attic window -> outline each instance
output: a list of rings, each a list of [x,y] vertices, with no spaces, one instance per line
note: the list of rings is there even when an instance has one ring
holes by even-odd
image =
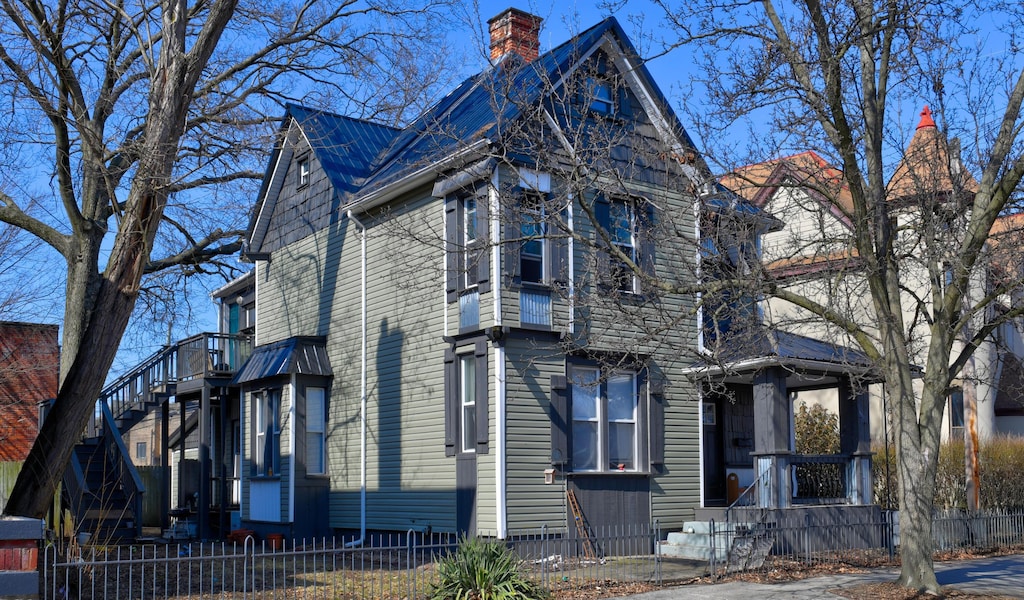
[[[310,167],[309,156],[298,159],[298,187],[303,187],[309,184],[310,176]]]
[[[592,78],[588,78],[588,88],[591,94],[590,106],[591,110],[603,115],[611,115],[615,108],[612,84],[609,80],[602,78]]]

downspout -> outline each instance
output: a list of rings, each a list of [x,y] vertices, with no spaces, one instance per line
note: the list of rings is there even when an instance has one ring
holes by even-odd
[[[496,505],[497,537],[504,540],[507,535],[507,505],[506,442],[507,428],[506,415],[507,405],[505,369],[505,348],[503,342],[495,344],[495,385],[496,399],[495,414],[497,445],[495,454],[496,486]],[[494,283],[492,290],[494,305],[494,324],[500,331],[503,324],[502,301],[502,275],[501,266],[502,248],[501,244],[500,199],[498,194],[499,172],[496,168],[492,177],[490,197],[491,212],[491,238],[494,242],[492,249],[492,276]]]
[[[361,319],[361,349],[360,404],[360,537],[346,544],[345,547],[362,546],[366,533],[366,522],[367,504],[366,500],[367,480],[367,312],[366,290],[367,286],[366,233],[366,226],[355,217],[352,211],[348,209],[347,216],[361,231],[361,270],[360,293]]]

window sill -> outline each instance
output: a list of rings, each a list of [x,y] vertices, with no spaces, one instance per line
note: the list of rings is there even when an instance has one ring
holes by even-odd
[[[570,471],[563,474],[568,478],[581,477],[649,477],[653,474],[648,471]]]

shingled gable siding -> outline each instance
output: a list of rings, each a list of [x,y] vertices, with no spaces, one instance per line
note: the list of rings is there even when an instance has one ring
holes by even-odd
[[[287,159],[285,175],[281,180],[280,191],[261,251],[270,252],[302,239],[338,220],[340,216],[338,200],[330,180],[306,142],[299,136],[300,140],[282,158]],[[310,168],[308,185],[300,185],[299,166],[302,160],[307,160]]]

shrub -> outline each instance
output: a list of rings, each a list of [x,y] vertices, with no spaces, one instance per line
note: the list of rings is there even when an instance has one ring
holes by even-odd
[[[997,436],[982,444],[979,458],[981,475],[980,490],[980,498],[983,509],[1000,510],[1024,508],[1024,470],[1024,438],[1012,436]]]
[[[521,561],[512,550],[497,542],[488,542],[475,538],[462,538],[455,552],[443,558],[438,564],[439,582],[431,585],[430,600],[536,600],[546,598],[547,594],[541,587],[523,576],[520,570]]]
[[[822,406],[816,404],[809,407],[806,402],[801,402],[794,418],[796,452],[802,454],[834,454],[840,451],[840,436],[838,416],[832,413]]]
[[[980,487],[980,503],[983,510],[1003,510],[1024,508],[1024,479],[1020,475],[1024,470],[1024,438],[1011,436],[997,436],[981,444],[979,455]],[[936,509],[966,509],[966,478],[964,456],[965,449],[963,440],[951,440],[942,444],[939,454],[934,505]],[[895,452],[891,447],[887,456],[885,449],[876,447],[872,465],[874,481],[875,502],[884,508],[898,509],[897,482]],[[888,496],[886,496],[886,467],[888,463]]]

